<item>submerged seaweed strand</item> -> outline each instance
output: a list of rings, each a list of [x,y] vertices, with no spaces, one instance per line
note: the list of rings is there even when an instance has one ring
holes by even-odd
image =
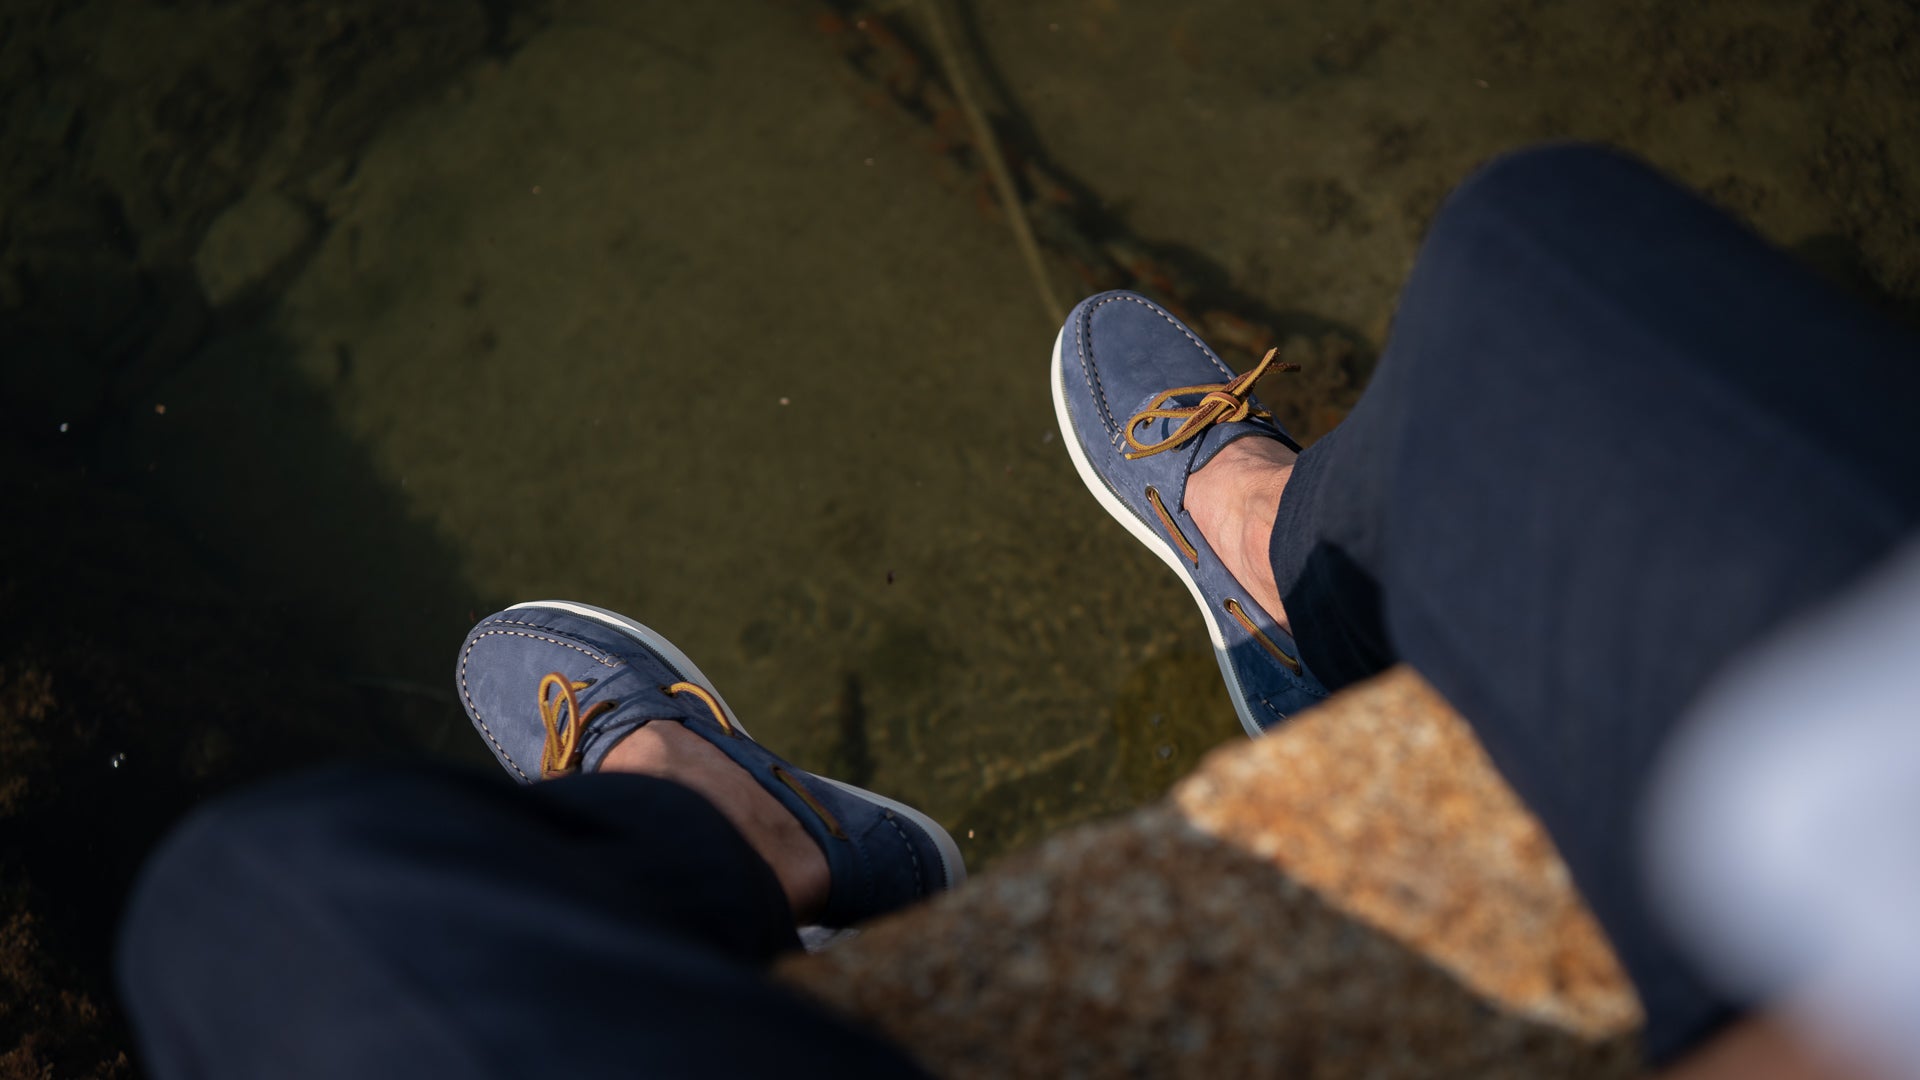
[[[975,146],[979,152],[995,185],[1006,220],[1032,276],[1049,321],[1059,323],[1064,316],[1064,310],[1055,296],[1026,214],[1025,207],[1007,167],[990,124],[971,93],[964,72],[964,63],[946,31],[938,0],[922,0],[923,17],[942,60],[946,75],[972,132]]]
[[[969,120],[968,105],[915,41],[893,18],[867,10],[853,0],[820,0],[814,24],[870,93],[865,95],[871,104],[896,108],[928,131],[934,152],[962,173],[984,214],[1025,218],[1012,226],[1018,238],[1022,224],[1030,223],[1033,240],[1065,262],[1089,291],[1125,288],[1149,295],[1214,340],[1258,357],[1280,343],[1280,334],[1261,318],[1198,302],[1199,289],[1171,264],[1151,253],[1150,245],[1103,218],[1088,195],[1080,194],[1044,163],[1036,148],[1025,146],[976,106],[977,123]],[[1004,150],[1004,186],[996,180],[993,161]],[[1045,280],[1044,268],[1034,267],[1036,279]],[[1049,309],[1059,307],[1047,296]]]

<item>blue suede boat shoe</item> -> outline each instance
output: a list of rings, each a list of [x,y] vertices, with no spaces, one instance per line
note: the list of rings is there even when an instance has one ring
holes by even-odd
[[[1184,507],[1187,479],[1234,439],[1265,436],[1300,449],[1251,394],[1256,380],[1274,363],[1272,351],[1251,371],[1238,376],[1190,329],[1156,303],[1136,294],[1117,290],[1093,296],[1074,308],[1055,342],[1052,359],[1052,395],[1063,438],[1079,476],[1104,508],[1181,577],[1204,615],[1216,657],[1244,729],[1254,737],[1326,697],[1326,691],[1302,664],[1296,645],[1226,569]]]
[[[507,772],[524,783],[598,769],[615,743],[645,724],[664,720],[678,723],[715,745],[791,812],[824,852],[832,878],[823,924],[845,928],[960,884],[966,872],[956,843],[938,823],[911,807],[846,783],[805,773],[754,741],[692,661],[658,633],[617,613],[574,602],[547,601],[517,605],[481,621],[469,634],[459,654],[456,677],[459,695],[474,725]]]

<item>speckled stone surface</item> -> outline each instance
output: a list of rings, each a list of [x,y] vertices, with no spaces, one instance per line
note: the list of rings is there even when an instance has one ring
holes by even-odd
[[[1344,911],[1422,952],[1481,994],[1517,1012],[1598,1037],[1630,1030],[1640,1023],[1639,1005],[1602,933],[1576,892],[1550,838],[1499,775],[1465,722],[1411,669],[1399,668],[1303,717],[1286,735],[1216,754],[1172,792],[1172,800],[1196,826],[1270,862]]]
[[[953,1076],[1265,1075],[1316,1077],[1623,1077],[1637,1074],[1637,1004],[1548,842],[1493,771],[1467,729],[1416,677],[1398,671],[1336,698],[1272,738],[1218,750],[1164,802],[1116,820],[1059,835],[937,901],[880,922],[828,952],[783,963],[779,976],[896,1039],[938,1074]]]

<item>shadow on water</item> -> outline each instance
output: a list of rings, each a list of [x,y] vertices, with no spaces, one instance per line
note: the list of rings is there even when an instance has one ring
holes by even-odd
[[[468,620],[492,607],[463,581],[452,549],[335,424],[325,401],[289,364],[265,300],[212,312],[184,263],[141,264],[111,201],[87,195],[45,202],[36,249],[11,248],[21,301],[0,309],[0,483],[11,526],[0,531],[0,600],[9,616],[0,634],[0,959],[10,978],[0,1010],[0,1040],[63,1076],[105,1075],[125,1041],[111,1018],[108,969],[118,913],[142,858],[170,824],[199,801],[242,782],[329,761],[452,756],[480,763],[447,675]]]
[[[823,773],[860,787],[872,785],[876,764],[868,731],[869,715],[863,696],[861,677],[850,672],[845,675],[841,694],[835,704],[833,743]]]

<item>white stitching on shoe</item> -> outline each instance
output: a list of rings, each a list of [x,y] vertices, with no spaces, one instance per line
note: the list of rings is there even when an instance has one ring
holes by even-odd
[[[914,845],[892,811],[883,810],[886,820],[896,829],[907,849],[912,866],[916,897],[928,895]]]
[[[1289,715],[1276,708],[1265,696],[1255,695],[1255,699],[1262,705],[1276,718],[1276,722],[1283,722],[1289,719]]]
[[[1090,320],[1093,308],[1086,315],[1075,321],[1076,358],[1079,362],[1090,393],[1097,397],[1102,414],[1110,431],[1117,425],[1104,392],[1103,384],[1099,381],[1092,362],[1090,342],[1085,341],[1081,327]],[[1109,436],[1117,450],[1118,444],[1118,434]]]
[[[488,630],[472,636],[462,654],[459,672],[459,682],[462,696],[470,714],[498,755],[511,766],[521,779],[531,783],[534,779],[528,776],[494,735],[470,694],[467,682],[467,668],[473,650],[482,639],[496,635],[519,636],[547,642],[576,650],[607,667],[618,667],[621,663],[576,644],[545,635],[512,630]],[[501,619],[488,624],[506,623],[530,627],[534,624]]]
[[[1145,299],[1135,296],[1116,296],[1102,300],[1075,322],[1076,351],[1085,355],[1081,365],[1091,392],[1097,396],[1104,416],[1111,431],[1110,441],[1117,451],[1122,439],[1123,432],[1095,372],[1090,343],[1084,339],[1081,328],[1099,307],[1118,300],[1135,302],[1158,314],[1176,328],[1212,362],[1220,373],[1230,380],[1234,377],[1234,372],[1204,343],[1167,311]]]

